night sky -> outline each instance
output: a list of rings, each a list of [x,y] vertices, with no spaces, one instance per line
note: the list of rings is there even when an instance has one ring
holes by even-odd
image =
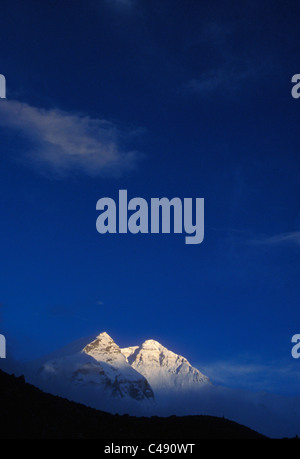
[[[291,336],[300,332],[299,311],[300,240],[299,151],[300,99],[293,99],[291,77],[300,71],[300,5],[298,0],[213,1],[179,0],[108,0],[64,1],[2,0],[0,26],[0,72],[7,80],[7,99],[0,99],[0,284],[0,333],[5,334],[10,357],[27,360],[41,356],[81,337],[107,331],[120,346],[137,345],[150,338],[183,355],[215,382],[234,387],[300,395],[300,361],[291,357]],[[129,198],[205,198],[205,239],[200,245],[186,245],[181,234],[99,234],[96,230],[96,203],[102,196],[117,200],[119,189],[127,189]]]

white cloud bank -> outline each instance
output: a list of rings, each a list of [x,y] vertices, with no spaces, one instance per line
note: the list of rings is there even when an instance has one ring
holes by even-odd
[[[136,151],[126,151],[121,144],[121,133],[115,125],[105,120],[95,119],[85,115],[65,112],[57,109],[46,109],[34,107],[27,104],[7,99],[0,104],[0,125],[18,130],[32,143],[32,147],[25,158],[43,170],[46,168],[59,175],[67,175],[73,172],[85,173],[90,176],[107,175],[118,175],[135,167],[139,156]]]

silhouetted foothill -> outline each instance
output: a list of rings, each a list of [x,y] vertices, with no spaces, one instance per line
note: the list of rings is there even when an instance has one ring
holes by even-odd
[[[126,439],[132,440],[139,439],[184,439],[188,440],[207,439],[222,439],[226,438],[239,439],[251,439],[266,438],[252,430],[229,420],[208,416],[194,416],[178,417],[174,416],[166,418],[155,417],[149,418],[141,418],[108,414],[62,398],[47,394],[25,382],[24,377],[16,377],[0,371],[0,394],[1,399],[0,414],[3,424],[0,430],[0,439],[25,438],[62,439],[103,439],[107,440]]]

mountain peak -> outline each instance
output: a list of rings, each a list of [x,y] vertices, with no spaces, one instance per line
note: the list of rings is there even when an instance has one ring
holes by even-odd
[[[144,342],[141,347],[144,348],[151,348],[159,350],[160,349],[164,347],[157,341],[152,339],[149,339]]]
[[[114,341],[113,340],[110,335],[107,332],[103,331],[105,332],[101,332],[99,335],[98,334],[96,338],[99,339],[97,338],[101,339],[99,338],[110,340]]]
[[[127,361],[132,367],[146,378],[154,390],[168,389],[167,390],[199,387],[205,384],[209,383],[209,379],[205,376],[197,369],[190,364],[187,359],[169,350],[163,346],[156,340],[150,339],[144,342],[141,346],[136,346],[120,349]]]
[[[82,352],[92,357],[96,360],[100,362],[106,362],[112,365],[116,364],[118,366],[121,364],[125,364],[126,360],[121,351],[119,347],[115,342],[106,332],[101,332],[92,342],[85,346]]]

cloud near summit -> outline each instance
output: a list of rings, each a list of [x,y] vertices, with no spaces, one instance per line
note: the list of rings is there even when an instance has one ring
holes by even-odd
[[[49,170],[58,175],[64,176],[73,173],[81,173],[91,176],[119,176],[125,171],[135,167],[140,156],[135,150],[129,151],[121,146],[124,135],[113,123],[100,119],[95,119],[85,115],[67,112],[56,109],[50,109],[38,108],[25,103],[11,100],[7,100],[0,104],[0,125],[7,128],[12,128],[22,133],[31,143],[31,148],[27,147],[26,160],[32,163],[42,171]]]

